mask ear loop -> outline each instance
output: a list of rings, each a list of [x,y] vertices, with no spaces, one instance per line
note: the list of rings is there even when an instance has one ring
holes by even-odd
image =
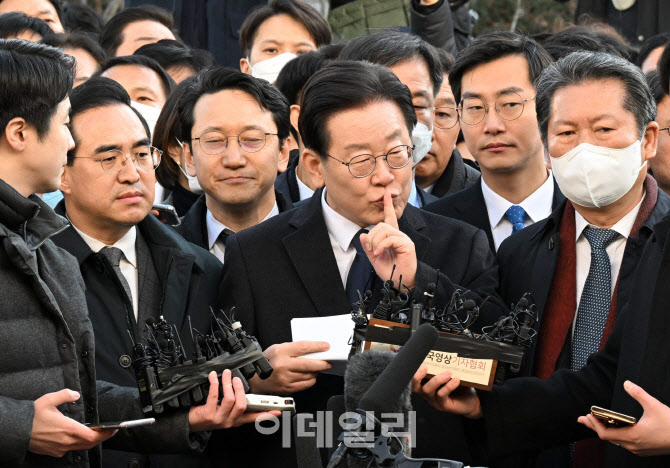
[[[187,180],[192,178],[195,176],[190,176],[187,171],[183,168],[182,169],[181,160],[180,163],[179,162],[178,167],[187,179]],[[179,145],[181,149],[183,156],[183,144],[179,139],[175,137],[175,139]],[[184,163],[185,165],[185,160]]]

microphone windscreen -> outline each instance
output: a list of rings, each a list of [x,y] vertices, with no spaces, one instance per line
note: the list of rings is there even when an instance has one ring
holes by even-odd
[[[376,416],[385,413],[389,413],[401,396],[403,392],[439,337],[437,330],[429,324],[422,324],[395,356],[385,369],[361,398],[358,406],[360,410],[374,412]]]

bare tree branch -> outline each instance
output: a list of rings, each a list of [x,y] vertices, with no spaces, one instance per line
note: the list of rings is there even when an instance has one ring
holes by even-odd
[[[516,30],[519,19],[523,16],[524,12],[522,1],[523,0],[517,0],[517,4],[515,12],[511,23],[510,30],[511,32],[515,32]]]

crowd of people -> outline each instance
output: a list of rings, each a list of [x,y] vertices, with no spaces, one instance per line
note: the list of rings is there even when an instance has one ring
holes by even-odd
[[[448,371],[428,379],[423,366],[411,382],[417,418],[415,455],[495,467],[664,467],[670,465],[670,308],[670,103],[670,32],[627,40],[636,27],[623,23],[643,10],[642,3],[614,1],[601,18],[554,33],[489,32],[475,37],[459,28],[465,2],[411,0],[407,26],[365,30],[347,40],[309,1],[244,2],[245,14],[236,18],[237,2],[229,2],[231,22],[217,25],[210,13],[228,2],[138,2],[104,22],[90,7],[56,0],[0,0],[0,372],[0,466],[208,467],[297,466],[295,448],[283,446],[281,434],[261,435],[253,423],[281,415],[278,411],[248,412],[243,382],[229,371],[210,374],[206,403],[157,416],[154,426],[101,432],[86,425],[144,417],[132,363],[133,337],[163,316],[182,337],[211,327],[211,309],[235,310],[235,317],[258,341],[274,370],[269,379],[250,378],[250,393],[293,396],[298,412],[324,412],[329,397],[344,393],[344,377],[329,372],[332,362],[302,356],[330,349],[326,341],[292,341],[291,319],[349,314],[361,291],[372,290],[371,304],[379,303],[382,282],[399,277],[411,300],[422,298],[431,286],[440,309],[461,289],[479,308],[478,330],[499,320],[527,292],[537,307],[536,337],[526,352],[519,375],[487,392],[466,387]],[[632,416],[639,422],[627,428],[608,427],[589,413],[593,404]],[[233,35],[236,49],[215,39]],[[184,341],[184,353],[193,354],[193,344]]]

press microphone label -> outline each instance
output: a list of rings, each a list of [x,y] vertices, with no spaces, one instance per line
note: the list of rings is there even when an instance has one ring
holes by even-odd
[[[496,361],[484,359],[474,359],[459,357],[457,353],[432,350],[425,359],[423,363],[428,369],[428,377],[432,377],[448,370],[452,372],[453,377],[460,379],[463,385],[468,386],[474,386],[478,388],[489,388],[492,382],[496,366]],[[376,351],[387,351],[398,352],[401,346],[385,343],[371,342],[369,349]]]

